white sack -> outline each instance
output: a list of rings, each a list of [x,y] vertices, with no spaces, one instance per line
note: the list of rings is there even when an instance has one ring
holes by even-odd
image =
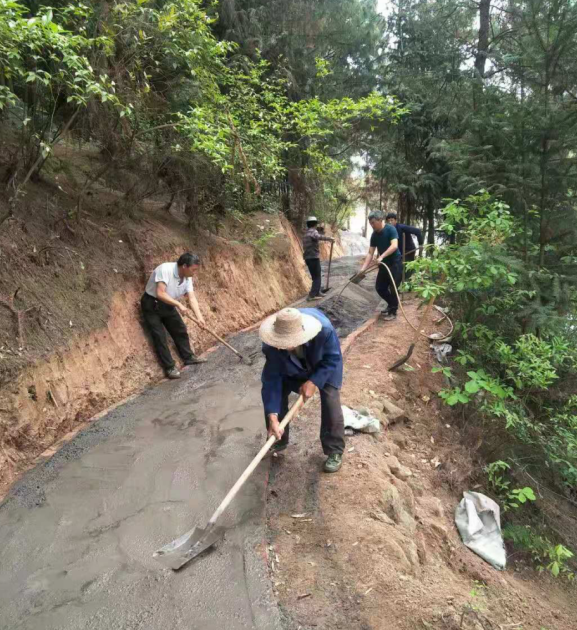
[[[354,410],[342,404],[342,408],[344,419],[344,424],[345,428],[349,427],[355,430],[367,433],[377,433],[381,431],[380,422],[377,418],[370,416],[370,415],[367,409]]]
[[[483,494],[472,492],[463,492],[463,498],[457,507],[455,513],[455,522],[464,544],[494,567],[498,569],[504,569],[506,565],[506,553],[500,526],[500,509],[497,503]]]

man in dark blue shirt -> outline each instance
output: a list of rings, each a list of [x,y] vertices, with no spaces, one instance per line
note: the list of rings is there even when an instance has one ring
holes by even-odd
[[[401,281],[402,272],[401,255],[398,248],[399,237],[396,230],[393,226],[386,223],[384,214],[380,211],[376,211],[369,214],[369,222],[374,231],[371,237],[369,251],[361,268],[361,273],[371,264],[376,250],[378,250],[377,261],[382,262],[388,267],[389,271],[382,265],[379,266],[375,287],[378,294],[387,304],[388,308],[383,311],[384,319],[388,321],[396,319],[399,302],[395,288],[391,280],[391,274],[398,288]]]
[[[274,447],[277,452],[286,449],[289,439],[289,425],[282,431],[279,426],[288,411],[288,401],[290,392],[299,392],[306,399],[311,398],[318,388],[321,401],[321,422],[320,439],[324,453],[328,456],[324,466],[325,472],[337,472],[341,467],[344,448],[344,423],[339,391],[342,385],[343,363],[339,340],[331,323],[323,313],[316,309],[308,308],[299,309],[287,308],[264,320],[259,331],[266,360],[262,375],[262,397],[268,434],[275,435],[278,441]]]
[[[422,231],[418,228],[403,224],[398,223],[397,218],[397,214],[393,212],[389,212],[386,216],[386,220],[387,224],[392,225],[397,231],[399,239],[399,243],[398,244],[401,257],[403,257],[403,252],[405,253],[404,260],[405,263],[414,261],[417,249],[414,244],[413,235],[417,238],[419,248],[424,242]],[[406,271],[405,277],[408,279],[410,272]]]

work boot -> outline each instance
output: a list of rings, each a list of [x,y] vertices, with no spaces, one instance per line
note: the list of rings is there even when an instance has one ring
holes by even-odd
[[[167,379],[178,379],[182,376],[181,375],[180,371],[175,367],[169,369],[165,371]]]
[[[308,296],[307,299],[307,301],[317,301],[322,299],[322,296]]]
[[[191,358],[184,361],[184,366],[188,366],[205,363],[207,362],[207,359],[198,357],[199,356],[193,355]]]
[[[335,473],[341,468],[342,464],[342,454],[334,453],[329,455],[324,465],[324,471],[328,473]]]

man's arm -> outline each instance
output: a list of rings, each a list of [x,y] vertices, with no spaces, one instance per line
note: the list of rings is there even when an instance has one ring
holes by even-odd
[[[194,291],[192,291],[187,294],[189,303],[195,317],[200,323],[204,325],[205,321],[203,316],[200,310],[198,302]]]
[[[182,304],[176,300],[169,296],[166,290],[167,285],[163,282],[157,282],[156,287],[157,299],[162,302],[174,306],[182,312],[186,312],[186,307]]]
[[[418,241],[419,245],[422,245],[424,241],[422,232],[419,228],[412,226],[404,226],[404,231],[411,235],[416,236]]]
[[[328,236],[324,236],[319,233],[318,230],[314,230],[309,234],[310,238],[314,241],[324,241],[333,242],[335,239],[332,237]]]
[[[391,239],[391,244],[383,254],[377,258],[378,262],[382,262],[382,260],[395,252],[398,248],[398,239]]]
[[[370,264],[373,259],[376,247],[372,246],[369,249],[368,253],[362,265],[360,272],[362,273]]]
[[[279,440],[282,436],[283,432],[279,427],[279,423],[278,416],[281,410],[282,394],[282,378],[278,358],[275,350],[265,345],[263,349],[266,359],[266,361],[261,378],[262,382],[262,388],[261,393],[265,414],[269,421],[268,435],[274,435]]]

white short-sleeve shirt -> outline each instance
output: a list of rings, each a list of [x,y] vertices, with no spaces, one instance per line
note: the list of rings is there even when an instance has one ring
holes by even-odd
[[[184,295],[193,292],[193,283],[191,278],[186,278],[180,279],[178,271],[178,266],[176,262],[168,262],[160,265],[153,271],[146,285],[145,292],[156,299],[157,295],[157,283],[162,282],[166,285],[166,291],[169,296],[174,299],[178,299]]]

